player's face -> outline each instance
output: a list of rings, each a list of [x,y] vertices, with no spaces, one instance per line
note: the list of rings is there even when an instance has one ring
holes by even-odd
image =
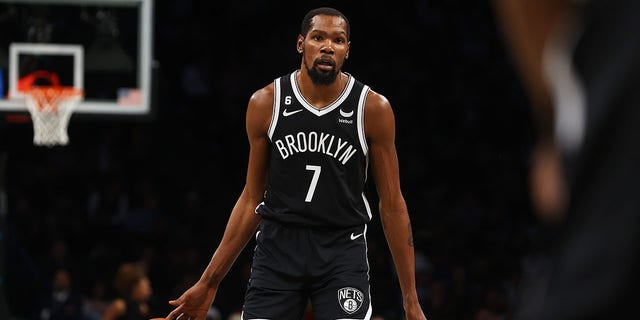
[[[303,64],[312,81],[316,84],[328,85],[334,82],[344,63],[349,51],[349,44],[346,31],[346,22],[341,17],[322,15],[318,15],[313,18],[310,30],[305,37],[299,37],[298,42],[298,49],[303,55]]]

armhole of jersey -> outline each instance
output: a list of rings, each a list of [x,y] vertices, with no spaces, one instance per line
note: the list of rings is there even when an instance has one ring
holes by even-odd
[[[271,122],[269,126],[268,132],[268,136],[270,140],[271,140],[276,127],[279,115],[280,102],[281,90],[280,78],[279,78],[274,81],[274,102],[273,106]]]
[[[364,125],[364,108],[366,100],[367,95],[369,91],[369,87],[365,85],[362,90],[358,101],[357,122],[357,127],[358,135],[362,150],[365,156],[369,155],[368,154],[368,145],[366,141],[366,137]]]

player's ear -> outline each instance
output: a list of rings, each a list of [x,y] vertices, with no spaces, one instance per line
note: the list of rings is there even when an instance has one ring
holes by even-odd
[[[300,35],[298,35],[297,42],[297,50],[299,53],[303,53],[304,45],[304,36]]]
[[[348,59],[350,50],[350,41],[348,41],[347,44],[347,49],[345,57],[345,59]]]

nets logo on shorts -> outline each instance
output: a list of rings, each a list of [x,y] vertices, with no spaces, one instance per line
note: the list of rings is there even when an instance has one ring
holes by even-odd
[[[350,287],[346,287],[338,290],[338,301],[342,309],[348,314],[352,314],[359,310],[362,305],[364,300],[364,296],[362,292],[356,288]]]

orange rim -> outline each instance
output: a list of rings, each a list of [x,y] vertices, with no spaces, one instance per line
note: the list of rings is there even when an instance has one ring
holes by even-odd
[[[80,97],[84,94],[83,90],[74,87],[62,86],[36,86],[28,89],[23,93],[33,98],[37,105],[41,109],[46,105],[50,105],[54,110],[57,109],[57,104],[62,100],[71,98],[76,97]]]

